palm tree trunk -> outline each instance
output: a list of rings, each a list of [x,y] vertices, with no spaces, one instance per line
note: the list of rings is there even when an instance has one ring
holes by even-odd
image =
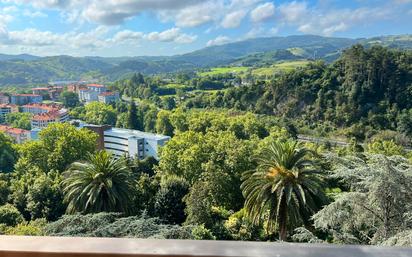
[[[282,241],[286,241],[287,239],[287,208],[286,199],[282,198],[281,203],[279,215],[279,239]]]

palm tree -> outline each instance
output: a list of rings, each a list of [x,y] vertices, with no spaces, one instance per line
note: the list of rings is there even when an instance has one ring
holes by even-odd
[[[307,221],[314,212],[321,207],[326,198],[322,188],[323,183],[320,171],[309,157],[312,152],[304,148],[299,148],[298,142],[290,140],[286,141],[278,141],[274,142],[269,146],[258,160],[258,165],[256,169],[245,173],[242,177],[243,182],[241,186],[245,199],[245,208],[248,215],[254,224],[261,224],[263,220],[267,219],[267,229],[270,233],[277,227],[279,231],[280,240],[285,241],[287,237],[288,228],[301,224]]]
[[[63,189],[65,196],[65,200],[68,204],[67,213],[72,214],[77,212],[86,213],[111,212],[126,212],[130,210],[129,206],[131,202],[133,193],[132,177],[131,172],[126,164],[124,159],[114,159],[111,154],[105,151],[100,151],[96,153],[88,155],[86,162],[74,162],[71,166],[64,174]]]

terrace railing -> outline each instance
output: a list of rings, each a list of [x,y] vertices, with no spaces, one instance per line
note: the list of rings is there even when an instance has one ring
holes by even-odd
[[[137,239],[103,238],[37,237],[0,236],[0,257],[120,257],[238,257],[264,257],[268,256],[281,257],[401,257],[408,257],[412,256],[412,248],[398,248],[363,246],[351,246],[320,244],[301,244],[289,243],[255,242],[215,241],[167,240]]]

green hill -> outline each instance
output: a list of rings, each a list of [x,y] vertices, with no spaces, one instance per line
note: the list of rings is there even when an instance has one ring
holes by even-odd
[[[280,61],[290,61],[320,59],[331,62],[337,59],[341,54],[343,50],[359,42],[367,47],[378,44],[394,48],[412,49],[412,35],[386,36],[363,39],[356,39],[325,37],[309,35],[301,35],[299,36],[277,37],[251,39],[218,46],[209,47],[185,54],[167,57],[117,57],[113,58],[91,57],[76,57],[64,56],[40,57],[29,55],[0,55],[0,85],[6,85],[44,83],[55,80],[75,80],[95,78],[105,81],[113,81],[128,76],[133,73],[139,72],[147,74],[157,74],[229,65],[234,66],[247,66],[268,67]]]

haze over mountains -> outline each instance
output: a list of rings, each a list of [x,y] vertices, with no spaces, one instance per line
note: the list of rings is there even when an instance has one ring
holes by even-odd
[[[299,36],[258,38],[222,45],[209,47],[185,54],[166,57],[159,56],[155,57],[146,56],[140,57],[115,57],[111,58],[95,57],[79,57],[63,56],[41,57],[26,54],[16,55],[0,54],[0,85],[39,83],[46,83],[52,80],[75,80],[97,78],[108,81],[112,81],[137,72],[148,74],[171,72],[226,65],[260,66],[269,65],[274,62],[302,59],[322,59],[329,62],[337,59],[342,51],[352,45],[359,43],[368,47],[374,45],[381,45],[393,48],[412,49],[412,35],[384,36],[364,39],[337,38],[306,35]]]

